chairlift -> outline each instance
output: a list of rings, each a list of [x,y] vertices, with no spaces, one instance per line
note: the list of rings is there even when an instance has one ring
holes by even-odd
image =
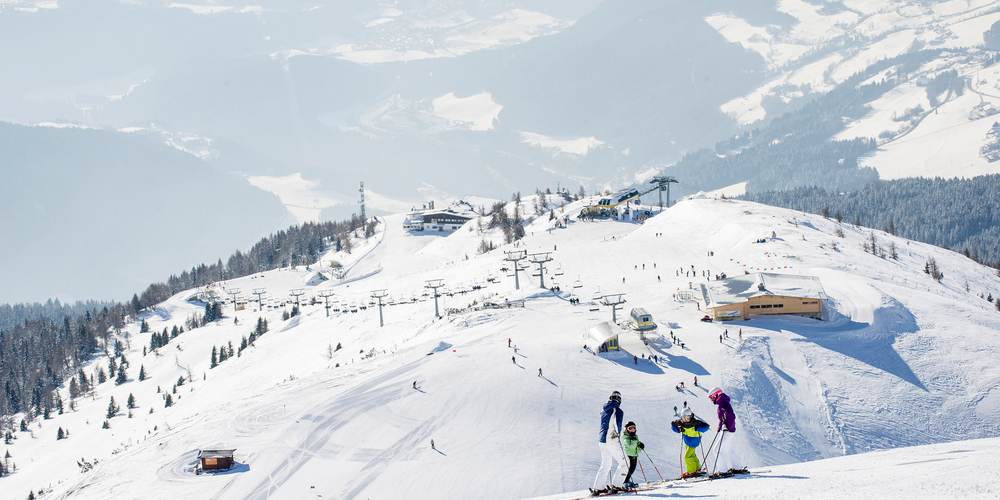
[[[582,280],[578,279],[577,280],[576,279],[572,285],[572,288],[576,289],[584,287],[583,286]]]
[[[553,274],[556,276],[562,276],[564,273],[561,264],[557,266],[555,271]]]

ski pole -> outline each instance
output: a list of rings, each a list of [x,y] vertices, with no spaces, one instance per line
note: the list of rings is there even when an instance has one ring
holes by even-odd
[[[719,441],[719,446],[717,451],[717,455],[715,461],[713,465],[712,474],[716,472],[718,460],[719,460],[719,456],[721,453],[722,444],[724,439],[724,436],[726,431],[727,430],[723,429],[720,440]]]
[[[718,438],[720,433],[716,433],[714,437],[707,452],[707,454],[702,447],[703,457],[703,469],[707,470],[707,459],[706,457],[710,455]]]
[[[637,464],[643,477],[645,483],[649,482],[644,472],[643,466],[641,464],[637,455],[636,460]]]
[[[625,452],[624,447],[621,441],[621,436],[619,432],[619,436],[615,439],[618,441],[620,449],[622,453],[621,457],[627,462],[627,455]],[[625,463],[623,462],[619,462],[619,467]]]
[[[645,455],[650,462],[660,479],[662,482],[664,479],[658,468],[655,463],[652,459],[648,452],[645,452],[644,447],[642,450]]]

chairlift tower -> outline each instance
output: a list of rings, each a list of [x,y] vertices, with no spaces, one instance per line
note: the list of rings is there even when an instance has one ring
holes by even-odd
[[[263,311],[262,300],[262,296],[267,294],[266,289],[262,288],[255,288],[252,293],[257,296],[258,304],[258,310],[259,312]]]
[[[236,310],[237,300],[239,296],[240,292],[240,288],[229,288],[225,290],[228,295],[230,295],[233,303],[234,313],[234,318],[236,315]]]
[[[364,181],[361,181],[359,190],[360,198],[359,205],[360,217],[363,225],[366,221],[365,193]]]
[[[511,250],[505,252],[506,256],[503,260],[513,263],[513,269],[515,281],[515,289],[519,291],[519,271],[523,270],[520,266],[519,262],[527,257],[527,250]]]
[[[667,206],[669,209],[670,203],[670,183],[680,183],[677,179],[671,176],[663,176],[659,175],[653,177],[650,182],[658,187],[659,205],[661,212],[664,208],[662,196],[663,191],[667,191]]]
[[[291,289],[288,295],[292,297],[295,302],[296,307],[300,307],[300,302],[299,297],[305,294],[305,291],[301,289]]]
[[[378,304],[379,313],[380,327],[384,327],[383,307],[383,303],[382,299],[388,296],[388,293],[386,289],[379,289],[371,291],[371,297],[377,300]]]
[[[443,280],[439,279],[434,279],[425,281],[425,288],[431,289],[433,293],[435,308],[435,317],[440,319],[438,299],[440,296],[438,289],[444,286]]]
[[[319,292],[319,296],[324,299],[324,305],[327,318],[330,314],[330,298],[334,296],[333,290],[323,290]]]
[[[614,324],[617,324],[617,310],[621,309],[621,305],[627,302],[622,292],[618,294],[608,294],[600,297],[600,304],[611,307],[612,311],[612,319]]]
[[[528,257],[531,263],[538,265],[538,275],[540,279],[540,287],[544,289],[545,287],[544,277],[545,273],[545,264],[552,261],[554,259],[550,256],[550,252],[533,253]]]

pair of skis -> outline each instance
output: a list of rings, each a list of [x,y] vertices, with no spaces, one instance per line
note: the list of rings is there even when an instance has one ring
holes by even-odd
[[[607,488],[597,490],[591,489],[591,497],[612,496],[622,494],[649,491],[676,484],[701,482],[733,477],[743,475],[751,475],[749,469],[745,468],[731,468],[726,471],[722,471],[710,474],[704,474],[661,481],[648,482],[631,488],[616,486],[611,486]]]

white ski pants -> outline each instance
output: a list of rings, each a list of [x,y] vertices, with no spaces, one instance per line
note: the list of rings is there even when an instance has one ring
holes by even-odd
[[[601,489],[609,485],[622,485],[628,466],[622,447],[618,439],[611,439],[610,435],[605,443],[598,443],[601,453],[601,463],[594,481],[593,489]],[[616,467],[612,476],[612,468],[613,462]]]

